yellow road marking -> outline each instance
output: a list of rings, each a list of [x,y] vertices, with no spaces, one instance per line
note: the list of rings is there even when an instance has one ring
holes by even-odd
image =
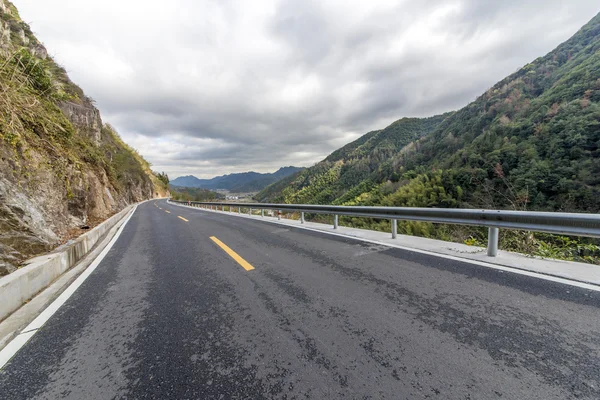
[[[172,213],[170,211],[166,210],[164,211],[167,213]]]
[[[190,222],[188,220],[180,216],[178,216],[178,218],[186,222]]]
[[[253,270],[255,268],[245,260],[234,251],[222,242],[217,238],[213,236],[209,238],[214,242],[220,247],[231,257],[247,271]]]

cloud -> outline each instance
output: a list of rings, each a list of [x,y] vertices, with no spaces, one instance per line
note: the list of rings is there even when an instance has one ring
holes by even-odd
[[[311,165],[342,145],[371,130],[382,128],[403,116],[428,116],[462,107],[497,82],[521,66],[553,49],[600,11],[596,0],[509,0],[505,1],[457,0],[398,1],[304,0],[180,0],[169,2],[153,0],[54,0],[14,0],[21,14],[58,62],[66,66],[72,79],[96,100],[105,121],[116,127],[124,139],[148,159],[156,170],[165,171],[172,177],[188,174],[204,177],[251,170],[267,172],[285,165]]]

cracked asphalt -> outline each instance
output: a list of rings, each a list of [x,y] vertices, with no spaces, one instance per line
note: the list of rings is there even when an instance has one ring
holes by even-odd
[[[438,257],[238,217],[178,207],[159,200],[141,204],[108,254],[86,281],[0,372],[0,399],[485,399],[599,399],[600,391],[600,293]],[[247,272],[209,238],[217,237],[256,269]]]

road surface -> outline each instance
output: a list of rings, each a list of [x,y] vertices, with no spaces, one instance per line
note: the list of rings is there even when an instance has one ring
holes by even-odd
[[[0,372],[0,399],[309,399],[600,399],[600,293],[442,258],[254,220],[169,205],[164,200],[141,204],[104,260],[76,292]]]

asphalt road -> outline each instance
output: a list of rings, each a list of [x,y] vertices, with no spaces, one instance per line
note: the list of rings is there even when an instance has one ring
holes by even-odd
[[[169,205],[161,200],[140,205],[116,243],[91,276],[0,372],[0,399],[258,399],[263,398],[334,399],[600,399],[600,293],[451,260],[263,222]],[[214,236],[255,268],[247,271],[210,238]]]

